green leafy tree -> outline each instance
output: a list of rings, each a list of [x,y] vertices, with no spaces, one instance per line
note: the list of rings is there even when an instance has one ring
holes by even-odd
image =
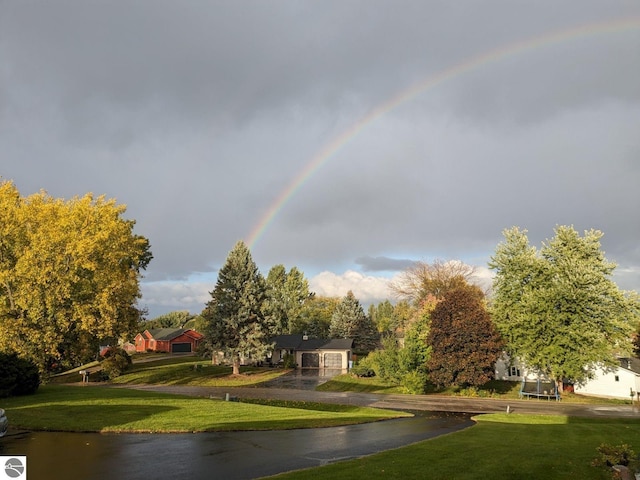
[[[133,233],[134,221],[123,219],[126,207],[111,200],[89,194],[66,201],[53,198],[42,192],[23,198],[12,182],[0,182],[0,350],[13,351],[34,361],[42,373],[47,373],[62,365],[69,366],[86,359],[87,353],[103,338],[129,339],[135,334],[143,313],[137,306],[140,290],[141,271],[145,269],[152,257],[147,239]],[[95,357],[96,349],[88,356]]]
[[[142,322],[141,327],[143,329],[172,328],[187,328],[186,325],[197,317],[191,314],[187,311],[174,311],[159,316],[149,320]]]
[[[379,342],[379,335],[370,319],[366,316],[362,307],[359,301],[350,290],[337,306],[332,316],[329,333],[332,338],[354,338],[354,351],[367,352],[373,350]]]
[[[299,320],[294,326],[294,330],[290,333],[305,333],[314,338],[330,338],[330,328],[332,316],[340,302],[340,298],[318,296],[311,294],[307,300],[303,304]]]
[[[432,350],[427,366],[430,380],[439,386],[480,386],[494,378],[495,363],[503,351],[503,343],[485,307],[484,294],[478,287],[469,285],[448,292],[444,299],[437,303],[431,315],[431,322],[427,341]]]
[[[277,334],[284,334],[295,333],[303,323],[302,314],[304,303],[310,297],[308,283],[301,271],[294,266],[288,273],[283,265],[275,265],[269,272],[266,279],[267,291],[267,300],[265,304],[265,313],[274,319]]]
[[[611,278],[616,265],[606,260],[600,244],[602,233],[595,230],[585,231],[582,237],[572,227],[558,226],[552,239],[544,244],[539,252],[530,245],[525,231],[514,227],[504,231],[505,240],[498,247],[488,266],[495,271],[492,308],[493,318],[507,344],[510,355],[519,357],[528,366],[554,378],[561,387],[564,377],[579,382],[590,378],[597,364],[616,365],[616,354],[631,351],[631,338],[638,321],[639,304],[636,296],[621,291]]]
[[[388,299],[376,305],[371,305],[368,310],[369,316],[376,327],[377,331],[381,334],[393,334],[398,328],[400,323],[395,311],[395,307]]]
[[[264,303],[266,299],[266,288],[265,281],[253,260],[249,250],[243,241],[239,241],[230,252],[225,263],[219,272],[217,283],[211,294],[212,299],[208,302],[202,313],[206,326],[204,334],[214,354],[220,350],[232,359],[233,374],[239,374],[241,357],[246,357],[256,359],[265,357],[270,347],[269,340],[273,332],[273,326],[269,318],[264,315]]]

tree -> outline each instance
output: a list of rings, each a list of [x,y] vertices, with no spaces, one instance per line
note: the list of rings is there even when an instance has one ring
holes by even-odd
[[[362,307],[359,302],[355,297],[352,291],[349,291],[337,306],[332,316],[329,333],[332,338],[354,338],[354,350],[363,351],[369,351],[374,349],[378,342],[379,336],[371,320],[365,315]]]
[[[390,283],[390,288],[399,298],[411,301],[414,305],[418,305],[428,297],[434,297],[438,300],[442,299],[447,292],[459,287],[463,287],[471,281],[475,271],[473,267],[458,261],[446,261],[437,260],[432,264],[421,262],[416,262],[400,274],[398,279]]]
[[[292,333],[305,333],[314,338],[329,338],[330,334],[330,328],[332,316],[340,302],[340,298],[318,296],[312,293],[307,300],[303,304],[299,320],[294,326]]]
[[[431,382],[441,386],[480,386],[494,378],[495,363],[503,351],[503,345],[500,336],[492,322],[484,304],[484,294],[478,287],[469,285],[451,290],[435,307],[431,316],[431,323],[427,342],[432,348],[431,355],[427,364]]]
[[[145,269],[152,257],[147,239],[133,233],[134,221],[122,218],[127,208],[101,196],[96,198],[89,194],[66,201],[52,198],[45,191],[23,198],[12,182],[1,182],[0,187],[0,350],[13,351],[34,361],[42,372],[48,372],[59,366],[71,366],[96,355],[95,345],[103,338],[127,339],[135,334],[143,312],[136,305],[140,292],[141,271]]]
[[[230,252],[223,267],[220,269],[216,285],[211,294],[212,299],[208,302],[201,315],[206,321],[204,334],[215,355],[220,350],[232,359],[234,375],[240,374],[240,357],[265,358],[270,346],[269,339],[272,334],[273,326],[269,318],[264,315],[263,309],[266,296],[266,288],[265,281],[253,260],[249,250],[243,241],[239,241]]]
[[[601,232],[596,230],[585,231],[582,237],[572,227],[558,226],[552,239],[543,244],[539,253],[535,247],[530,247],[526,232],[515,227],[504,231],[505,240],[498,247],[488,266],[496,272],[493,287],[492,313],[498,329],[506,340],[509,353],[521,359],[527,366],[555,379],[560,387],[564,378],[579,382],[591,378],[597,365],[615,365],[617,353],[631,351],[631,335],[638,320],[639,304],[636,297],[621,291],[611,279],[616,265],[606,260],[600,246]]]
[[[145,321],[141,324],[141,328],[149,330],[159,328],[187,328],[187,325],[190,321],[192,324],[196,316],[191,314],[187,310],[183,311],[172,311],[149,320]]]
[[[308,283],[302,272],[295,267],[291,268],[288,273],[283,265],[276,265],[270,269],[266,279],[267,291],[267,300],[265,304],[266,313],[274,319],[277,334],[288,334],[293,333],[298,330],[302,322],[302,311],[304,303],[309,297],[309,290]]]
[[[400,323],[395,313],[395,308],[388,299],[383,302],[380,302],[377,306],[372,304],[369,308],[368,312],[370,318],[376,327],[377,331],[381,334],[387,333],[392,334],[398,329]]]

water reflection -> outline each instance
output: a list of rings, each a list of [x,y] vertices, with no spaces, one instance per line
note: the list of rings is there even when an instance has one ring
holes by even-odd
[[[27,455],[29,480],[66,480],[72,478],[97,480],[119,478],[130,480],[169,479],[187,477],[191,480],[219,478],[236,479],[254,478],[290,470],[320,465],[341,459],[359,456],[411,443],[462,428],[471,424],[467,416],[447,414],[430,414],[409,419],[401,419],[354,426],[317,429],[261,432],[232,432],[189,434],[77,434],[48,432],[20,433],[12,432],[0,441],[0,455]]]

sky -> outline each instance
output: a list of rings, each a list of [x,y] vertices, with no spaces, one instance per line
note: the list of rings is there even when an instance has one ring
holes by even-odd
[[[140,304],[150,318],[176,309],[199,313],[210,298],[220,268],[237,240],[245,241],[264,276],[277,263],[302,270],[317,295],[343,296],[351,289],[364,305],[393,298],[387,283],[414,261],[459,260],[476,267],[479,278],[491,282],[487,264],[507,227],[526,228],[532,245],[540,247],[558,225],[572,225],[580,232],[593,228],[603,231],[602,247],[608,259],[618,264],[614,279],[622,289],[640,291],[640,4],[636,0],[524,1],[349,0],[189,1],[0,0],[0,177],[13,181],[23,197],[44,189],[51,195],[67,199],[90,192],[112,198],[127,206],[125,217],[136,221],[135,232],[149,239],[154,258],[143,277]]]

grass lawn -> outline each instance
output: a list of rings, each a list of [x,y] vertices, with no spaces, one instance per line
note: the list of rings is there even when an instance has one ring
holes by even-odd
[[[389,393],[405,393],[401,387],[387,383],[376,377],[361,378],[348,374],[343,374],[333,378],[315,389],[319,391],[342,392]],[[463,389],[452,387],[437,389],[431,386],[426,393],[442,395],[475,397],[509,399],[519,399],[520,382],[492,381],[476,389]],[[562,403],[591,404],[628,404],[630,400],[610,399],[565,393],[562,397]]]
[[[263,368],[246,366],[241,368],[241,374],[233,377],[231,367],[213,365],[205,359],[192,356],[181,356],[169,357],[156,355],[157,360],[135,363],[121,376],[111,379],[110,383],[122,385],[154,384],[177,385],[210,386],[214,387],[255,386],[284,374],[288,370],[269,368]],[[51,379],[51,383],[81,383],[81,376],[74,371],[66,375],[57,376]],[[98,374],[94,374],[91,380],[96,382],[99,378]],[[140,358],[153,359],[154,355]]]
[[[629,443],[636,452],[640,452],[640,419],[603,419],[506,414],[477,415],[478,424],[474,427],[412,445],[359,459],[277,476],[283,479],[333,479],[338,478],[361,479],[381,478],[394,479],[453,479],[457,480],[474,479],[508,480],[519,479],[612,479],[611,472],[601,467],[591,467],[591,462],[597,455],[596,448],[602,443],[616,444]]]
[[[6,411],[12,427],[34,430],[97,432],[190,432],[281,429],[323,427],[367,422],[399,417],[402,413],[377,409],[346,406],[333,406],[329,408],[316,404],[264,405],[199,398],[132,390],[124,388],[108,388],[96,386],[76,386],[44,385],[33,395],[2,399],[2,406]]]

